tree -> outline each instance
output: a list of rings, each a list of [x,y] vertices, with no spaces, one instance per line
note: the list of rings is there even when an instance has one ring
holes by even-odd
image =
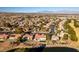
[[[20,41],[21,42],[23,43],[28,40],[27,36],[26,38],[21,38]]]
[[[66,40],[68,39],[68,34],[64,34],[63,39]]]
[[[23,33],[24,32],[22,28],[16,28],[15,31],[17,33]]]
[[[75,27],[79,27],[79,21],[75,20],[74,21],[74,25]]]

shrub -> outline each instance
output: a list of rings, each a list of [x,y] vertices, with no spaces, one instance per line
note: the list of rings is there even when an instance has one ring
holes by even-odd
[[[74,20],[74,25],[75,27],[79,27],[79,21]]]
[[[73,41],[78,41],[78,37],[77,39],[76,34],[73,28],[68,24],[70,22],[67,21],[64,25],[64,27],[67,31],[68,34],[70,34],[70,39]]]
[[[16,28],[15,31],[17,33],[23,33],[24,32],[22,28]]]

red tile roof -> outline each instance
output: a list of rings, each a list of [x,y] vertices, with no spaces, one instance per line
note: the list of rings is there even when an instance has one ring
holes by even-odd
[[[44,38],[45,37],[44,34],[36,34],[35,37],[35,39]]]
[[[5,39],[9,36],[6,34],[0,34],[0,38]]]

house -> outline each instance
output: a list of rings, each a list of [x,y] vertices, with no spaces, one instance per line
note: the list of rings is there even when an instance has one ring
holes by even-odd
[[[5,41],[7,39],[8,35],[6,34],[0,34],[0,41]]]
[[[65,34],[64,31],[62,31],[56,35],[60,37],[63,38],[64,34]]]
[[[19,38],[21,35],[19,34],[11,34],[8,39],[9,42],[16,42]]]
[[[56,35],[52,35],[51,41],[52,39],[53,44],[58,43],[59,39],[60,38]]]
[[[57,40],[55,41],[59,40],[59,37],[55,35],[52,35],[51,41],[52,40]]]
[[[36,33],[35,36],[34,40],[37,41],[46,41],[46,35],[38,33]]]

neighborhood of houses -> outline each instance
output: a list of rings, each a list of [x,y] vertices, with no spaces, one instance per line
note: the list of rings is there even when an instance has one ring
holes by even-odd
[[[0,47],[6,48],[10,46],[10,45],[14,46],[18,46],[23,43],[24,44],[28,43],[27,42],[31,43],[29,42],[41,42],[45,44],[51,44],[51,45],[53,44],[68,44],[71,40],[70,36],[72,36],[71,34],[73,33],[68,33],[68,31],[67,33],[68,29],[66,30],[64,26],[64,25],[68,25],[64,23],[72,19],[77,19],[77,21],[78,23],[79,21],[78,21],[79,17],[78,16],[70,15],[41,15],[41,17],[38,13],[36,17],[36,14],[35,16],[31,14],[32,15],[27,16],[27,14],[25,15],[26,14],[21,15],[23,14],[18,15],[20,14],[9,14],[11,15],[7,14],[0,14]],[[79,27],[79,23],[77,24]],[[49,42],[52,42],[52,44],[51,43]]]

